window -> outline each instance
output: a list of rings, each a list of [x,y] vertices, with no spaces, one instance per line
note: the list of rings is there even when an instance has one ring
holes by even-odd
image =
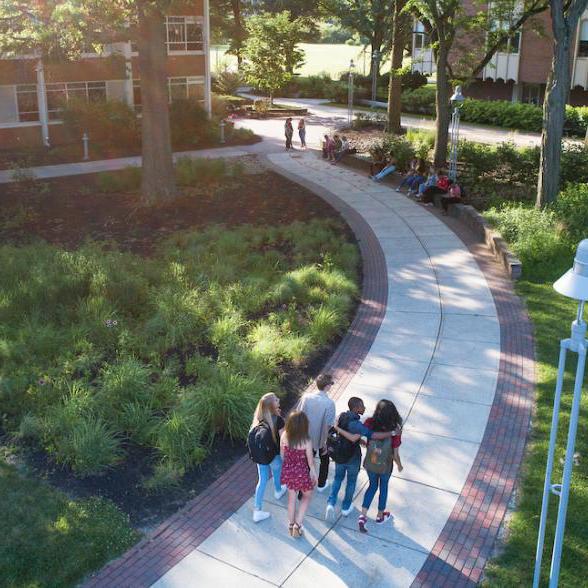
[[[52,83],[46,85],[48,114],[50,120],[55,120],[60,118],[61,111],[68,102],[75,100],[86,102],[106,101],[106,82],[71,82],[69,83]]]
[[[204,101],[204,83],[201,78],[189,77],[176,77],[172,78],[168,78],[169,103],[178,100],[189,100]],[[137,112],[141,112],[142,108],[142,100],[140,84],[140,80],[136,79],[133,82],[133,97],[134,107]]]
[[[35,84],[30,84],[26,85],[17,85],[16,88],[19,122],[39,121],[39,113],[37,92],[37,88]]]
[[[580,27],[580,32],[578,52],[578,57],[588,57],[588,20],[582,20]]]
[[[175,77],[173,78],[168,78],[169,92],[169,98],[170,102],[177,100],[191,100],[204,101],[204,84],[202,79],[190,77]]]
[[[204,47],[201,24],[197,22],[195,17],[181,16],[177,17],[169,16],[166,19],[166,39],[168,52],[176,52],[203,51]]]
[[[418,21],[413,32],[414,38],[414,49],[424,49],[430,47],[430,37],[425,31],[424,24]]]
[[[488,45],[493,46],[499,39],[499,37],[509,30],[511,23],[507,21],[492,20],[490,27],[490,31],[488,34]],[[519,53],[521,32],[519,30],[510,37],[502,41],[496,53],[506,53],[517,54]]]
[[[133,82],[133,102],[134,108],[136,112],[140,113],[142,109],[142,100],[141,93],[140,80],[136,79]]]

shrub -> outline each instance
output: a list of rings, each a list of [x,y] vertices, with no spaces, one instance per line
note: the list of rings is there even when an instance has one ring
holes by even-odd
[[[263,115],[267,113],[270,108],[270,101],[267,99],[256,99],[253,104],[255,112]]]
[[[212,89],[214,93],[225,95],[231,95],[236,94],[239,89],[243,84],[243,77],[240,72],[230,70],[226,68],[215,74],[212,80]]]
[[[212,141],[217,137],[216,133],[205,109],[197,102],[193,100],[174,100],[170,107],[170,122],[172,145],[176,148],[189,148]]]
[[[507,203],[498,208],[492,208],[485,212],[485,216],[495,225],[521,260],[523,265],[523,273],[525,277],[531,276],[535,279],[544,280],[552,280],[564,271],[569,265],[570,245],[565,236],[557,230],[557,220],[553,210],[540,210],[530,206],[518,203]]]
[[[164,461],[183,470],[201,462],[207,453],[202,445],[204,426],[199,414],[186,410],[185,405],[173,410],[162,422],[155,432],[155,446],[159,451]]]
[[[84,133],[87,133],[91,143],[97,143],[105,145],[117,145],[129,148],[138,146],[140,142],[140,126],[134,110],[124,102],[119,100],[90,102],[80,101],[69,101],[63,110],[61,117],[63,121],[63,130],[72,142],[80,142]]]
[[[558,221],[562,224],[563,228],[573,247],[583,239],[588,238],[588,183],[581,184],[570,184],[561,192],[552,209]]]
[[[141,182],[142,171],[140,167],[134,166],[128,166],[123,170],[115,172],[105,172],[98,174],[95,183],[97,190],[103,193],[113,193],[133,191],[139,189]]]
[[[230,168],[224,159],[212,159],[183,157],[178,159],[175,165],[176,175],[177,181],[179,185],[190,186],[199,185],[205,183],[217,182],[227,175]]]
[[[120,442],[105,422],[97,418],[89,416],[80,418],[60,440],[56,448],[56,456],[58,461],[72,468],[75,473],[83,477],[100,473],[106,468],[114,465],[120,461],[122,457]]]
[[[404,137],[390,134],[386,134],[383,139],[376,143],[370,148],[370,152],[373,158],[377,158],[382,153],[388,156],[394,156],[397,160],[397,166],[399,170],[403,171],[408,169],[410,162],[415,156],[415,150],[411,142]]]
[[[402,111],[406,113],[425,114],[431,115],[435,113],[435,86],[425,86],[417,89],[403,92],[401,97]]]

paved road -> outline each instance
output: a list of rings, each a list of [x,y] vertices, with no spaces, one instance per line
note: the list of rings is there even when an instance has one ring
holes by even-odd
[[[347,121],[347,108],[328,105],[323,99],[301,99],[277,98],[274,103],[289,106],[308,108],[311,120],[310,127],[317,126],[315,134],[320,138],[326,129],[331,129],[335,126],[343,124]],[[460,130],[461,138],[478,142],[494,144],[510,141],[519,146],[525,146],[540,145],[541,135],[536,133],[513,131],[468,123],[462,123]],[[402,123],[404,127],[430,130],[434,130],[435,126],[434,120],[428,118],[408,115],[402,115]],[[253,120],[243,124],[255,130],[257,126]],[[284,134],[278,124],[280,140]],[[252,98],[256,96],[243,94]]]

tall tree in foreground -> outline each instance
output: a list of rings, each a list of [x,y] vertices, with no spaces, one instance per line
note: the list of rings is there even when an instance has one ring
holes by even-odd
[[[466,84],[474,80],[495,55],[521,28],[531,17],[545,10],[548,6],[548,0],[496,0],[490,4],[490,13],[487,3],[476,0],[475,4],[468,6],[461,0],[408,0],[404,9],[421,20],[431,37],[432,48],[436,65],[436,132],[434,162],[436,166],[443,166],[447,160],[449,128],[451,113],[450,98],[454,81]]]
[[[555,201],[559,192],[561,160],[561,146],[565,117],[565,106],[567,102],[571,85],[570,58],[579,19],[588,5],[588,0],[551,0],[550,7],[553,36],[553,53],[552,66],[547,85],[543,108],[543,122],[539,178],[537,189],[536,206],[540,207],[548,203]]]
[[[401,134],[401,100],[402,86],[401,79],[398,73],[402,66],[405,46],[410,34],[411,28],[411,17],[403,11],[407,0],[394,0],[393,15],[391,45],[391,67],[388,91],[387,122],[386,127],[387,132]]]
[[[323,10],[327,13],[336,16],[345,28],[358,33],[364,38],[368,40],[372,56],[377,51],[381,54],[389,49],[395,0],[322,0]],[[373,73],[374,60],[370,60],[370,77]]]
[[[42,2],[32,2],[21,0],[1,0],[0,5],[0,53],[16,56],[35,52],[43,62],[77,60],[90,44],[99,48],[110,43],[132,40],[138,45],[142,102],[142,152],[143,158],[142,195],[146,203],[168,200],[175,196],[176,190],[172,157],[166,65],[167,55],[165,40],[164,15],[171,5],[171,0],[46,0]]]

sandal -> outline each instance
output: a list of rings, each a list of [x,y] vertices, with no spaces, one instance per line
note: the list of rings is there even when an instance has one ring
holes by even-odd
[[[376,524],[382,524],[389,520],[391,516],[391,513],[387,511],[384,511],[382,515],[378,515],[376,519]]]
[[[288,528],[289,534],[292,538],[294,535],[294,523],[289,523]]]
[[[300,537],[302,533],[301,532],[301,526],[296,523],[295,522],[292,526],[292,536],[296,538]]]
[[[367,521],[367,517],[364,515],[360,515],[358,519],[359,532],[364,533],[368,533],[366,526]]]

